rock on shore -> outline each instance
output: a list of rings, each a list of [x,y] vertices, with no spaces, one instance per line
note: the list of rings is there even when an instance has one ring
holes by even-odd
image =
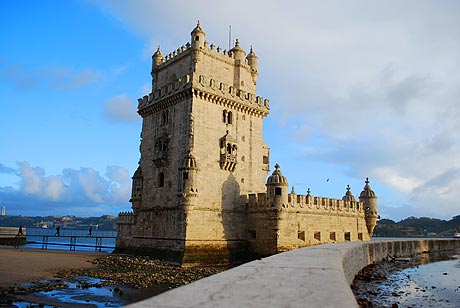
[[[155,285],[167,285],[169,289],[181,286],[228,269],[230,266],[196,267],[181,267],[145,257],[140,257],[124,255],[106,255],[87,262],[91,262],[97,266],[91,268],[73,269],[59,269],[54,272],[55,279],[43,281],[35,281],[21,286],[15,285],[4,288],[0,288],[0,304],[8,304],[18,300],[16,296],[29,294],[41,291],[48,291],[67,287],[65,281],[78,279],[78,277],[89,277],[102,279],[104,282],[95,284],[80,283],[80,288],[99,287],[104,285],[125,286],[135,289],[142,289],[151,287]]]

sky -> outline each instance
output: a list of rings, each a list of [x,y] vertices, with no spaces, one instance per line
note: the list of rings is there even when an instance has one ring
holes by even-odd
[[[398,221],[409,216],[448,219],[460,213],[460,1],[299,1],[210,1],[96,0],[40,1],[6,0],[0,3],[0,205],[5,205],[8,215],[42,216],[49,215],[101,216],[130,210],[131,176],[138,166],[141,119],[137,114],[137,99],[150,93],[151,56],[159,45],[165,55],[190,41],[190,33],[199,19],[208,42],[228,49],[230,25],[232,41],[238,38],[242,48],[248,51],[251,45],[259,58],[259,77],[257,83],[257,95],[270,99],[270,114],[264,121],[264,139],[271,148],[270,164],[277,163],[296,193],[304,195],[309,187],[313,195],[341,199],[349,184],[355,197],[359,196],[367,176],[377,196],[380,217]]]

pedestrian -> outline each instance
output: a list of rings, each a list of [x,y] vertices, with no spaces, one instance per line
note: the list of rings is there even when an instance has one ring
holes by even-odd
[[[22,225],[19,226],[18,234],[16,235],[21,236],[23,235],[23,232]]]
[[[89,231],[88,236],[91,237],[92,235],[92,225],[89,226]]]
[[[56,231],[55,235],[60,236],[60,226],[58,226],[56,227]]]

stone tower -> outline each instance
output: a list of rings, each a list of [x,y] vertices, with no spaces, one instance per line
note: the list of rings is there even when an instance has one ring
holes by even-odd
[[[186,263],[231,259],[233,254],[241,254],[247,250],[247,225],[246,194],[266,191],[265,179],[269,169],[269,149],[262,137],[263,120],[269,113],[268,101],[256,95],[256,85],[258,74],[258,58],[252,49],[247,56],[237,40],[233,48],[227,51],[205,41],[206,35],[199,22],[191,33],[191,41],[164,57],[159,47],[152,57],[152,93],[139,99],[138,112],[143,119],[142,128],[139,166],[133,177],[132,203],[133,213],[120,213],[117,251],[151,253],[181,263]]]

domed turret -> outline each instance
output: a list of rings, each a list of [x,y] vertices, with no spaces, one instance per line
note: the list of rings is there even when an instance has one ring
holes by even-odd
[[[356,201],[354,196],[353,195],[351,191],[351,189],[349,185],[347,185],[347,190],[345,194],[342,199],[342,200],[347,201]]]
[[[360,194],[360,198],[376,198],[375,192],[372,190],[369,184],[369,180],[370,179],[366,178],[365,185],[362,192]]]
[[[152,56],[152,69],[154,69],[160,65],[160,64],[164,62],[164,57],[161,51],[159,46],[157,50]]]
[[[186,169],[190,170],[191,169],[195,169],[197,168],[197,164],[194,156],[193,156],[190,151],[186,157],[183,162],[182,169]]]
[[[235,60],[243,60],[246,54],[246,53],[240,46],[238,39],[236,39],[235,46],[230,51],[230,52]]]
[[[132,190],[131,199],[128,201],[132,203],[132,207],[134,214],[138,214],[137,213],[140,208],[142,204],[143,179],[142,170],[140,166],[139,166],[135,172],[132,178]]]
[[[366,225],[370,236],[372,236],[374,228],[375,228],[377,221],[379,217],[377,213],[377,198],[375,193],[370,187],[368,178],[366,178],[365,185],[362,192],[360,193],[359,200],[364,203],[365,215]]]
[[[272,175],[268,177],[266,187],[267,185],[267,196],[269,199],[272,207],[275,207],[279,209],[284,205],[288,205],[288,192],[287,190],[288,186],[288,182],[286,177],[282,175],[281,171],[279,169],[280,166],[277,163],[275,166],[275,170]]]
[[[191,44],[192,48],[197,49],[204,46],[205,38],[205,33],[202,28],[199,21],[198,20],[197,25],[192,31],[191,34]]]
[[[182,162],[182,166],[180,170],[182,174],[181,180],[182,179],[181,191],[179,192],[185,197],[196,196],[197,192],[197,188],[195,186],[195,181],[197,169],[197,165],[195,157],[189,152]]]
[[[258,74],[258,59],[257,55],[253,52],[253,49],[251,45],[250,52],[246,58],[251,69],[251,75],[254,83],[255,85],[257,80]]]

